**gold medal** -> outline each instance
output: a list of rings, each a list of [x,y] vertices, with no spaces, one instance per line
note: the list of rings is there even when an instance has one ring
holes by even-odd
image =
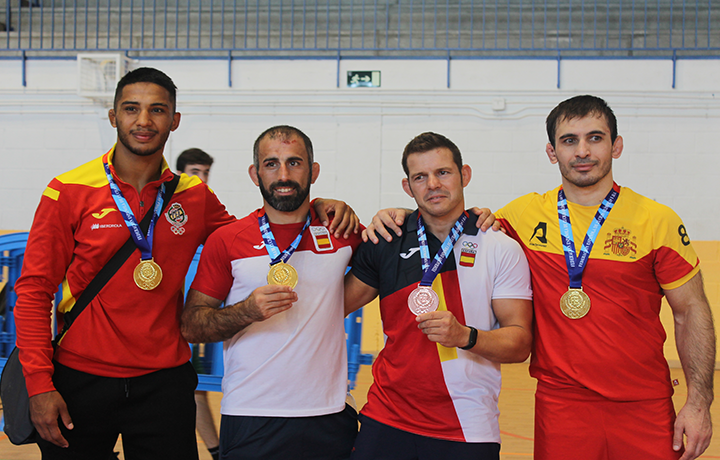
[[[591,302],[587,294],[580,287],[579,289],[569,288],[567,292],[560,298],[560,306],[564,315],[571,319],[579,319],[585,316],[590,311]]]
[[[298,275],[296,269],[291,265],[283,262],[279,262],[271,266],[267,278],[268,284],[273,285],[282,285],[289,286],[294,289],[298,282]]]
[[[139,264],[135,268],[133,276],[136,284],[140,289],[147,290],[153,290],[161,283],[163,276],[161,267],[152,259],[145,260],[141,260]]]

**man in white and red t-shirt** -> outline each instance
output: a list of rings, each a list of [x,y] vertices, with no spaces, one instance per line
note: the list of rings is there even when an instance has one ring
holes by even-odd
[[[354,251],[361,241],[359,235],[351,235],[349,239],[337,238],[324,226],[312,207],[308,196],[310,186],[318,177],[319,165],[313,162],[312,142],[303,132],[290,126],[277,126],[267,130],[258,137],[254,147],[254,164],[249,167],[250,178],[259,187],[264,199],[263,207],[236,222],[216,231],[207,241],[182,317],[183,336],[190,342],[224,341],[224,373],[222,389],[220,444],[221,459],[349,458],[357,430],[357,412],[346,404],[347,372],[343,303],[343,277]],[[284,279],[297,280],[297,286],[273,284]],[[272,259],[283,259],[271,266]]]

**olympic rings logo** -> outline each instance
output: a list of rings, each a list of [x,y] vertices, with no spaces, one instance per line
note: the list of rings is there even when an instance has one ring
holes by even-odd
[[[462,247],[465,248],[477,249],[479,244],[468,241],[464,241],[462,244]]]

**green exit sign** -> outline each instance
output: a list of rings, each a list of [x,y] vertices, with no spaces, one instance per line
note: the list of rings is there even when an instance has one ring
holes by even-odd
[[[381,73],[380,71],[347,71],[347,87],[380,87],[381,77],[380,79]]]

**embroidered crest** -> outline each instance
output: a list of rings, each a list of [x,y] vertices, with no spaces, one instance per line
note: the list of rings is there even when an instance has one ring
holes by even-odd
[[[180,203],[172,203],[165,214],[166,218],[171,225],[171,230],[174,234],[178,235],[182,235],[185,231],[183,227],[187,222],[188,218],[185,212]]]
[[[459,265],[466,267],[473,267],[475,262],[476,255],[478,244],[470,241],[463,241],[461,248],[461,252],[459,260]]]
[[[630,258],[635,258],[637,251],[636,237],[631,235],[631,231],[623,228],[614,229],[613,233],[607,233],[607,238],[605,242],[604,250],[606,254],[611,253],[615,254],[615,255],[624,257],[630,255]]]
[[[309,228],[317,251],[326,251],[333,250],[333,246],[329,231],[326,227],[320,226],[310,226]]]

